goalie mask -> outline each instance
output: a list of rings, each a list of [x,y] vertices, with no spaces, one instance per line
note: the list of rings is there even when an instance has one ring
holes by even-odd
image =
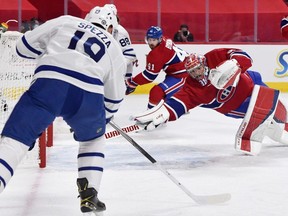
[[[208,80],[208,68],[206,65],[206,60],[205,56],[196,54],[190,54],[185,60],[184,64],[186,69],[186,70],[193,79],[195,79],[200,82],[201,85],[204,86],[207,84]]]

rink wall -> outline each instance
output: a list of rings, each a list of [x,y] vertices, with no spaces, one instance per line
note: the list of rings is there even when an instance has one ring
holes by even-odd
[[[221,44],[178,44],[178,46],[184,50],[190,53],[194,52],[204,54],[209,51],[216,48],[226,47],[231,48],[238,48],[242,49],[248,53],[252,57],[253,61],[253,65],[250,70],[258,71],[262,74],[263,80],[267,85],[273,88],[281,90],[283,92],[288,92],[288,44],[279,44],[275,45],[267,44],[231,44],[227,45]],[[136,52],[138,60],[139,66],[134,68],[133,75],[135,75],[144,70],[146,62],[146,55],[149,53],[150,49],[147,44],[134,44],[133,46]],[[157,83],[161,82],[165,75],[162,71],[157,78],[153,83],[137,87],[135,93],[143,94],[148,93],[151,87]]]

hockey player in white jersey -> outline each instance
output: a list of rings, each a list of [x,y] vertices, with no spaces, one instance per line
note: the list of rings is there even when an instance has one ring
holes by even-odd
[[[126,69],[126,61],[118,44],[111,34],[117,26],[117,18],[110,9],[93,8],[85,20],[70,16],[64,16],[48,21],[35,29],[24,34],[17,44],[17,53],[24,58],[38,59],[33,81],[30,87],[19,100],[3,129],[0,144],[0,192],[2,192],[13,175],[17,166],[27,152],[34,144],[39,135],[50,125],[57,116],[61,116],[74,131],[74,137],[79,143],[78,164],[78,175],[77,182],[80,198],[80,207],[82,212],[102,212],[107,208],[97,197],[103,172],[104,150],[105,139],[104,137],[106,124],[118,109],[125,94],[125,88],[124,77]]]
[[[137,62],[138,62],[137,58],[136,53],[132,45],[128,31],[120,24],[118,15],[117,14],[117,9],[115,5],[113,4],[105,4],[104,7],[109,8],[112,10],[117,18],[118,22],[118,25],[116,30],[114,34],[114,37],[119,44],[122,50],[122,52],[126,60],[127,64],[127,70],[125,75],[126,79],[132,76],[133,70],[133,65],[138,66]]]

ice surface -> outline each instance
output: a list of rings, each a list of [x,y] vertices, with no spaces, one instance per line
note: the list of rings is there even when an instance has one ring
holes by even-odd
[[[242,120],[232,119],[221,115],[211,110],[197,108],[177,121],[169,123],[167,126],[151,132],[133,132],[129,134],[134,140],[150,154],[179,181],[194,194],[205,195],[230,192],[233,197],[229,202],[217,205],[201,206],[197,204],[173,183],[136,149],[122,137],[115,138],[108,141],[106,147],[106,165],[99,194],[100,200],[106,203],[107,209],[104,216],[286,216],[288,211],[288,147],[265,138],[261,154],[254,157],[241,154],[234,150],[234,136]],[[26,157],[17,170],[4,192],[0,196],[0,216],[77,216],[81,215],[76,185],[77,171],[77,158],[78,145],[72,138],[71,134],[62,135],[56,134],[53,148],[48,149],[47,168],[39,169],[37,163],[33,163]],[[121,126],[130,125],[129,116],[145,110],[147,105],[148,95],[128,95],[121,108],[115,117],[115,122]],[[113,129],[107,127],[108,131]]]

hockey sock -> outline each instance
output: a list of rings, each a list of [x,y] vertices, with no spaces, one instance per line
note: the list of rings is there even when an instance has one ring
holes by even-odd
[[[2,192],[13,175],[14,171],[25,155],[28,151],[29,147],[11,138],[7,137],[2,137],[0,141],[0,178],[1,184],[0,189],[0,193]]]
[[[98,138],[93,140],[82,142],[79,143],[78,166],[78,174],[79,178],[87,178],[87,179],[89,183],[89,187],[92,187],[99,191],[100,184],[103,172],[104,156],[103,150],[104,152],[105,138],[106,137],[102,136]]]

